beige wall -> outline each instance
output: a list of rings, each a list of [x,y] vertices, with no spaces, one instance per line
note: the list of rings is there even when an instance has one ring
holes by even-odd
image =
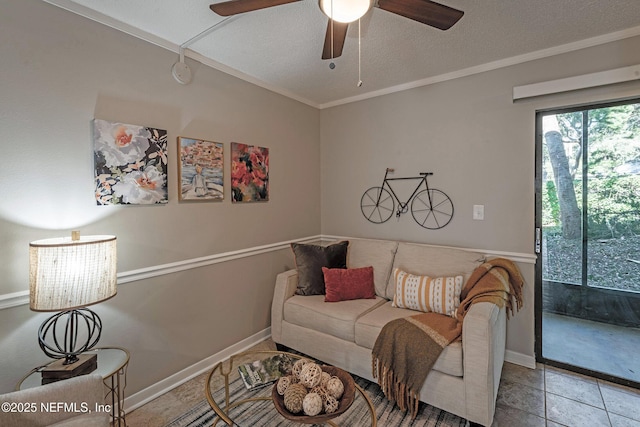
[[[119,273],[316,235],[320,233],[319,111],[189,60],[194,82],[184,87],[173,80],[170,70],[178,55],[37,0],[0,0],[0,207],[0,239],[2,243],[0,270],[0,295],[28,290],[28,243],[32,240],[69,234],[71,229],[78,229],[84,234],[114,234],[118,237]],[[104,330],[100,345],[124,346],[133,354],[129,371],[128,396],[269,327],[270,302],[276,274],[292,267],[289,250],[278,251],[120,285],[117,297],[94,308],[103,318]],[[93,191],[93,163],[90,127],[93,117],[167,129],[169,142],[169,204],[162,206],[96,206]],[[176,136],[199,138],[225,143],[225,202],[178,203]],[[24,305],[0,311],[0,392],[10,391],[25,372],[47,360],[37,345],[37,328],[48,314],[34,314]],[[230,200],[229,155],[231,141],[270,147],[270,202],[235,206]]]
[[[526,63],[324,110],[321,114],[322,167],[322,233],[328,235],[383,238],[480,249],[508,253],[532,255],[534,250],[534,176],[535,114],[536,110],[640,95],[640,81],[600,88],[512,102],[512,89],[516,86],[617,68],[640,63],[640,36],[616,42]],[[386,167],[395,168],[395,176],[414,176],[423,171],[435,172],[429,184],[446,192],[454,202],[455,214],[451,223],[441,230],[427,230],[418,226],[409,213],[396,220],[395,216],[382,225],[367,222],[360,210],[360,198],[367,188],[380,185]],[[527,280],[525,309],[509,323],[507,349],[523,355],[534,356],[534,264],[519,263]],[[485,205],[485,221],[472,220],[473,205]]]

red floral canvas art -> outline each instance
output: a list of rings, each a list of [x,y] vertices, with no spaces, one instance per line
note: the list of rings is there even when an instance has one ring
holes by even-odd
[[[269,148],[261,147],[239,143],[231,143],[231,178],[232,202],[244,202],[269,201]]]

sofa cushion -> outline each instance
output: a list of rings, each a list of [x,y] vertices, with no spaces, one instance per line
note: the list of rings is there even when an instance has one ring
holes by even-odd
[[[337,302],[346,300],[361,299],[372,299],[376,298],[373,277],[373,267],[367,267],[347,269],[330,269],[322,266],[322,270],[324,275],[325,289],[325,302]]]
[[[350,239],[349,247],[347,257],[347,268],[355,268],[373,266],[374,274],[374,280],[376,295],[386,298],[386,293],[387,283],[389,279],[394,258],[398,245],[396,241],[389,241],[362,239]]]
[[[400,242],[393,263],[393,268],[398,268],[416,275],[435,277],[463,275],[465,284],[468,279],[475,268],[476,268],[483,262],[485,257],[481,253],[452,248],[406,243]],[[393,300],[395,293],[395,280],[391,274],[387,284],[385,297],[390,300]]]
[[[428,276],[422,276],[414,275],[396,268],[393,272],[393,276],[396,284],[396,288],[393,303],[393,307],[405,308],[425,312],[434,312],[451,316],[455,316],[456,310],[460,304],[460,296],[463,284],[463,275],[433,278]]]
[[[320,295],[314,296],[303,296],[295,295],[286,301],[284,308],[284,321],[353,342],[355,338],[354,326],[357,319],[373,309],[386,303],[385,299],[376,296],[375,299],[359,299],[329,303],[324,301],[324,296]]]
[[[355,328],[355,341],[357,345],[372,349],[379,334],[382,328],[386,323],[399,318],[408,317],[416,314],[415,311],[406,309],[393,307],[392,302],[388,302],[383,305],[373,310],[362,316],[356,321]],[[463,364],[462,343],[458,340],[445,347],[432,369],[450,375],[459,377],[463,377]]]
[[[326,246],[308,244],[294,243],[290,244],[294,254],[294,259],[298,273],[298,283],[296,291],[296,295],[323,295],[325,291],[324,279],[322,267],[335,268],[346,268],[346,260],[349,241],[345,241]]]

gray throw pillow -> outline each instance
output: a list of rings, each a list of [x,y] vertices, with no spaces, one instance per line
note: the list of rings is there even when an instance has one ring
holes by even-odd
[[[298,274],[298,283],[296,291],[296,295],[321,295],[325,294],[325,288],[324,277],[322,267],[333,268],[346,268],[347,252],[349,241],[343,241],[338,243],[327,246],[308,244],[292,243],[291,246],[294,254],[296,267]]]

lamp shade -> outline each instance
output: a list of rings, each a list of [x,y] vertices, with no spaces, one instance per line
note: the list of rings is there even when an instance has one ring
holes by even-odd
[[[94,236],[83,236],[75,240],[70,237],[38,240],[30,243],[30,308],[34,311],[59,311],[88,306],[109,299],[117,293],[117,267],[116,236],[96,235]]]
[[[357,20],[364,16],[371,7],[371,0],[320,0],[320,8],[329,18],[342,23],[349,23]]]

